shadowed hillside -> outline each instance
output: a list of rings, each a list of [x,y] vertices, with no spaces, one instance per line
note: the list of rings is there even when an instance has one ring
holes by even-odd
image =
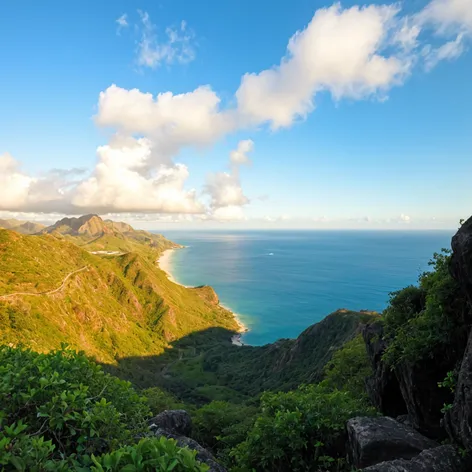
[[[320,381],[323,375],[323,371],[335,351],[359,334],[362,327],[378,319],[376,312],[356,312],[345,310],[339,310],[327,316],[324,320],[309,327],[295,339],[281,339],[274,343],[263,346],[248,346],[238,347],[229,342],[231,332],[222,328],[212,328],[192,333],[175,341],[159,356],[148,356],[129,358],[119,358],[118,365],[121,373],[114,368],[109,368],[113,374],[123,375],[137,385],[144,387],[158,385],[170,391],[179,398],[190,403],[203,403],[213,400],[223,400],[237,402],[256,396],[266,390],[289,390],[303,383],[315,383]]]

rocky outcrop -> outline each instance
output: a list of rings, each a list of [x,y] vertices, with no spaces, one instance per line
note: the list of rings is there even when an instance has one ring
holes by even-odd
[[[455,390],[455,397],[452,407],[445,416],[445,424],[447,431],[453,440],[460,444],[469,451],[472,451],[472,333],[471,331],[460,367],[457,384]],[[463,311],[464,322],[470,330],[472,318],[472,218],[469,218],[460,228],[452,240],[452,246],[453,252],[450,267],[451,274],[459,284],[468,302],[468,306]]]
[[[398,422],[392,418],[388,417],[380,417],[376,418],[366,417],[357,417],[351,419],[347,422],[348,442],[348,450],[350,457],[351,464],[357,468],[367,467],[382,462],[400,458],[405,459],[410,459],[416,456],[425,449],[429,449],[437,447],[437,443],[423,436],[413,429]]]
[[[424,434],[437,438],[442,436],[441,420],[442,416],[441,410],[444,404],[450,400],[450,393],[445,389],[438,387],[438,382],[443,380],[449,370],[454,367],[454,361],[446,356],[438,355],[431,359],[421,360],[414,364],[406,362],[399,362],[393,370],[382,361],[382,356],[387,346],[383,336],[382,324],[379,322],[364,326],[363,335],[366,345],[367,352],[373,368],[373,375],[366,380],[366,389],[374,406],[385,415],[395,417],[407,413],[410,424]]]
[[[451,409],[446,414],[444,422],[448,433],[453,440],[469,451],[472,451],[472,333],[471,333],[464,357],[460,369],[457,385],[455,391],[455,398]]]
[[[381,322],[377,322],[366,325],[363,329],[362,333],[366,346],[367,353],[371,363],[373,371],[373,375],[366,380],[366,390],[374,406],[385,415],[390,416],[396,416],[407,413],[407,409],[401,392],[399,383],[395,374],[382,360],[382,356],[386,348],[386,344],[383,338],[383,328]]]
[[[414,364],[407,362],[402,362],[396,365],[395,370],[395,374],[399,383],[402,396],[406,406],[410,422],[413,427],[422,433],[435,438],[441,438],[444,434],[441,424],[443,416],[442,411],[443,405],[451,400],[451,393],[447,389],[438,387],[438,382],[442,381],[446,376],[447,372],[454,367],[454,362],[439,354],[431,359],[424,359]]]
[[[177,443],[180,447],[187,447],[197,452],[196,456],[197,460],[209,466],[209,472],[227,472],[225,468],[220,464],[216,460],[212,454],[193,439],[183,436],[172,435],[172,434],[161,430],[157,435],[160,436],[164,435],[168,438],[176,439]]]
[[[463,292],[467,297],[469,301],[469,309],[472,305],[472,217],[463,223],[458,231],[452,239],[452,243],[451,244],[453,252],[450,267],[451,274],[459,283]],[[466,322],[470,323],[472,320],[472,311],[468,310],[466,314]]]
[[[365,472],[466,472],[470,470],[456,451],[453,446],[447,446],[441,446],[431,449],[425,450],[416,457],[410,460],[401,459],[379,463],[361,470]]]
[[[165,410],[150,420],[150,425],[151,429],[162,429],[174,434],[182,436],[189,436],[192,431],[192,421],[190,415],[184,410]]]
[[[209,466],[209,472],[226,472],[225,468],[219,464],[211,453],[194,440],[186,436],[191,435],[192,425],[191,416],[184,410],[165,410],[150,420],[150,428],[154,435],[159,437],[163,436],[170,438],[175,439],[180,447],[187,447],[197,452],[196,459]]]

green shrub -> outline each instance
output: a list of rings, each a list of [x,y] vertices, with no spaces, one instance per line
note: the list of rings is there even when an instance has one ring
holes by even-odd
[[[419,287],[411,286],[391,294],[389,305],[384,312],[385,335],[388,341],[388,347],[384,355],[384,359],[388,364],[393,365],[403,360],[416,362],[424,358],[434,356],[438,349],[454,358],[454,346],[458,346],[458,339],[465,337],[463,313],[467,306],[465,298],[458,284],[449,273],[450,251],[443,249],[443,253],[435,253],[430,264],[434,269],[419,276]]]
[[[228,464],[232,463],[229,453],[231,449],[244,441],[249,430],[253,425],[258,409],[255,407],[229,403],[224,401],[212,401],[212,402],[198,409],[193,416],[193,435],[196,440],[205,447],[209,448],[222,460]]]
[[[0,346],[0,469],[22,471],[141,471],[156,470],[155,464],[161,467],[157,470],[194,471],[208,470],[197,463],[191,451],[177,447],[173,441],[165,439],[144,439],[136,445],[136,438],[147,433],[147,419],[151,416],[145,398],[138,395],[129,383],[104,373],[101,367],[88,360],[84,354],[63,349],[46,354],[40,354],[27,350]]]
[[[143,390],[142,392],[153,415],[156,415],[165,410],[184,409],[185,405],[176,398],[170,393],[158,387],[154,387]]]
[[[92,457],[93,466],[90,468],[94,472],[113,472],[117,471],[130,472],[152,472],[156,471],[163,472],[182,472],[186,471],[201,472],[206,472],[209,468],[207,465],[198,463],[195,458],[197,452],[184,448],[178,447],[176,441],[162,437],[158,439],[143,438],[136,446],[127,446],[111,453],[103,455],[100,457]]]
[[[310,385],[285,393],[264,393],[261,398],[262,413],[256,420],[245,441],[235,448],[232,453],[241,471],[254,469],[258,471],[301,471],[340,470],[344,464],[345,424],[349,418],[359,415],[374,415],[373,409],[365,406],[362,401],[343,391],[331,391],[320,385]]]
[[[340,349],[335,352],[330,362],[325,366],[325,378],[322,384],[330,389],[335,389],[347,391],[357,398],[363,398],[368,402],[365,387],[365,379],[372,374],[372,368],[368,358],[365,343],[361,335],[357,335],[353,340],[349,341]]]

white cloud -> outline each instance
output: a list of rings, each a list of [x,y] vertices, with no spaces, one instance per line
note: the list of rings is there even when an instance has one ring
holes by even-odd
[[[230,159],[233,164],[239,165],[244,164],[248,164],[250,161],[247,154],[253,150],[254,145],[253,141],[249,139],[250,140],[243,140],[239,142],[236,150],[231,151],[230,155]]]
[[[127,14],[122,14],[116,21],[116,22],[118,25],[117,33],[120,34],[120,33],[123,28],[127,28],[129,25],[127,19]]]
[[[456,40],[452,40],[444,44],[437,48],[432,48],[428,47],[424,49],[425,61],[425,66],[428,71],[435,67],[440,61],[447,60],[453,60],[458,58],[463,52],[465,48],[464,39],[464,33],[457,34]]]
[[[211,214],[214,219],[225,220],[233,219],[238,220],[242,219],[244,215],[242,207],[249,203],[249,199],[244,194],[241,185],[239,175],[239,166],[250,162],[247,154],[253,150],[254,144],[252,140],[243,140],[238,143],[237,149],[230,153],[231,172],[222,172],[209,175],[207,181],[204,192],[210,196],[210,206]]]
[[[406,222],[410,222],[411,220],[410,216],[403,214],[401,214],[399,218],[401,221]]]
[[[170,64],[177,63],[185,64],[195,59],[195,51],[193,43],[194,37],[194,33],[188,29],[186,22],[182,21],[178,28],[167,27],[165,31],[166,39],[161,41],[159,39],[156,32],[156,27],[151,21],[148,13],[139,11],[141,22],[141,39],[138,45],[138,64],[146,67],[155,68],[164,63]]]
[[[415,15],[401,17],[398,5],[342,8],[339,3],[318,10],[305,28],[295,33],[288,42],[287,53],[275,67],[253,74],[245,74],[235,95],[235,106],[222,109],[220,97],[208,84],[186,93],[176,94],[167,92],[155,95],[135,89],[126,89],[112,85],[100,93],[95,121],[98,126],[111,128],[115,134],[109,143],[97,149],[97,165],[84,178],[78,179],[76,172],[54,170],[42,176],[31,176],[22,171],[15,160],[7,154],[0,157],[0,210],[77,213],[86,211],[113,212],[196,214],[199,218],[240,219],[249,200],[243,192],[239,176],[240,165],[249,163],[248,154],[254,148],[251,140],[242,140],[230,155],[230,171],[216,173],[209,177],[204,190],[210,202],[207,208],[196,198],[197,192],[186,188],[189,172],[188,167],[175,161],[179,153],[185,147],[200,148],[211,145],[229,133],[268,123],[274,129],[292,125],[295,120],[303,118],[314,109],[316,93],[328,90],[336,101],[343,98],[360,99],[372,97],[383,100],[392,86],[401,85],[421,58],[429,69],[439,61],[456,57],[465,49],[467,35],[472,31],[471,0],[434,0],[423,11]],[[178,28],[167,29],[165,42],[159,42],[156,28],[151,22],[148,14],[141,12],[141,36],[138,49],[141,65],[156,67],[161,63],[184,62],[193,59],[192,35],[184,21]],[[432,27],[437,39],[435,46],[425,46],[424,31]],[[119,28],[128,25],[128,18],[124,15],[117,20]],[[402,215],[401,221],[409,221],[408,215]]]
[[[277,66],[259,73],[245,75],[237,92],[238,110],[245,120],[253,124],[269,122],[273,128],[290,126],[297,117],[303,118],[314,109],[314,93],[324,90],[330,91],[335,99],[346,97],[357,99],[385,94],[391,87],[402,82],[410,70],[411,60],[398,54],[382,55],[381,52],[386,43],[391,28],[399,23],[394,19],[398,11],[397,6],[370,6],[360,8],[356,6],[344,11],[338,3],[331,7],[317,10],[309,25],[303,30],[296,33],[289,41],[286,55]]]
[[[426,70],[429,71],[435,67],[440,61],[457,59],[466,49],[466,44],[472,35],[472,0],[432,0],[415,18],[416,23],[423,29],[427,30],[432,28],[436,38],[453,38],[438,46],[425,45],[422,50]]]
[[[431,23],[435,24],[440,34],[457,33],[457,30],[472,33],[472,0],[434,0],[429,3],[419,15],[420,21],[424,23]]]
[[[226,172],[222,172],[220,173],[212,174],[208,179],[205,191],[211,196],[211,206],[215,208],[234,205],[241,206],[246,204],[250,201],[244,194],[242,190],[241,185],[237,176]]]
[[[73,206],[85,212],[91,211],[100,213],[113,211],[124,212],[196,213],[203,212],[203,206],[196,201],[194,190],[188,191],[183,188],[189,174],[188,169],[184,164],[169,165],[163,164],[153,165],[152,160],[153,150],[151,141],[145,138],[137,139],[130,138],[126,139],[119,138],[108,145],[99,147],[97,151],[99,161],[92,176],[79,184],[75,189],[72,199]]]
[[[219,111],[220,97],[208,86],[201,86],[191,92],[175,95],[171,92],[161,93],[154,98],[152,94],[142,92],[137,89],[128,90],[113,85],[100,93],[96,123],[101,126],[113,127],[121,133],[132,134],[137,133],[153,137],[161,143],[161,147],[167,147],[173,155],[183,146],[193,145],[200,146],[211,144],[217,139],[234,128],[230,115]]]
[[[70,176],[76,173],[76,169],[69,171],[65,171],[53,170],[42,176],[36,177],[32,177],[21,171],[19,164],[10,154],[6,153],[0,156],[0,210],[17,211],[30,211],[34,212],[43,211],[47,212],[69,210],[70,206],[67,199],[69,194],[71,185]]]

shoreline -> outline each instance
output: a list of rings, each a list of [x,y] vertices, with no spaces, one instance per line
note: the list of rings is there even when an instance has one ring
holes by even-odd
[[[185,285],[177,281],[172,274],[171,269],[171,259],[176,250],[183,249],[187,246],[179,246],[181,247],[170,248],[163,251],[160,255],[156,262],[158,266],[166,275],[168,279],[172,282],[185,288],[196,288],[194,287]],[[242,340],[242,335],[249,331],[248,327],[242,322],[237,313],[233,312],[230,308],[220,303],[219,304],[221,307],[230,312],[231,312],[239,328],[238,333],[232,336],[231,339],[232,344],[239,346],[243,346],[245,345]]]

